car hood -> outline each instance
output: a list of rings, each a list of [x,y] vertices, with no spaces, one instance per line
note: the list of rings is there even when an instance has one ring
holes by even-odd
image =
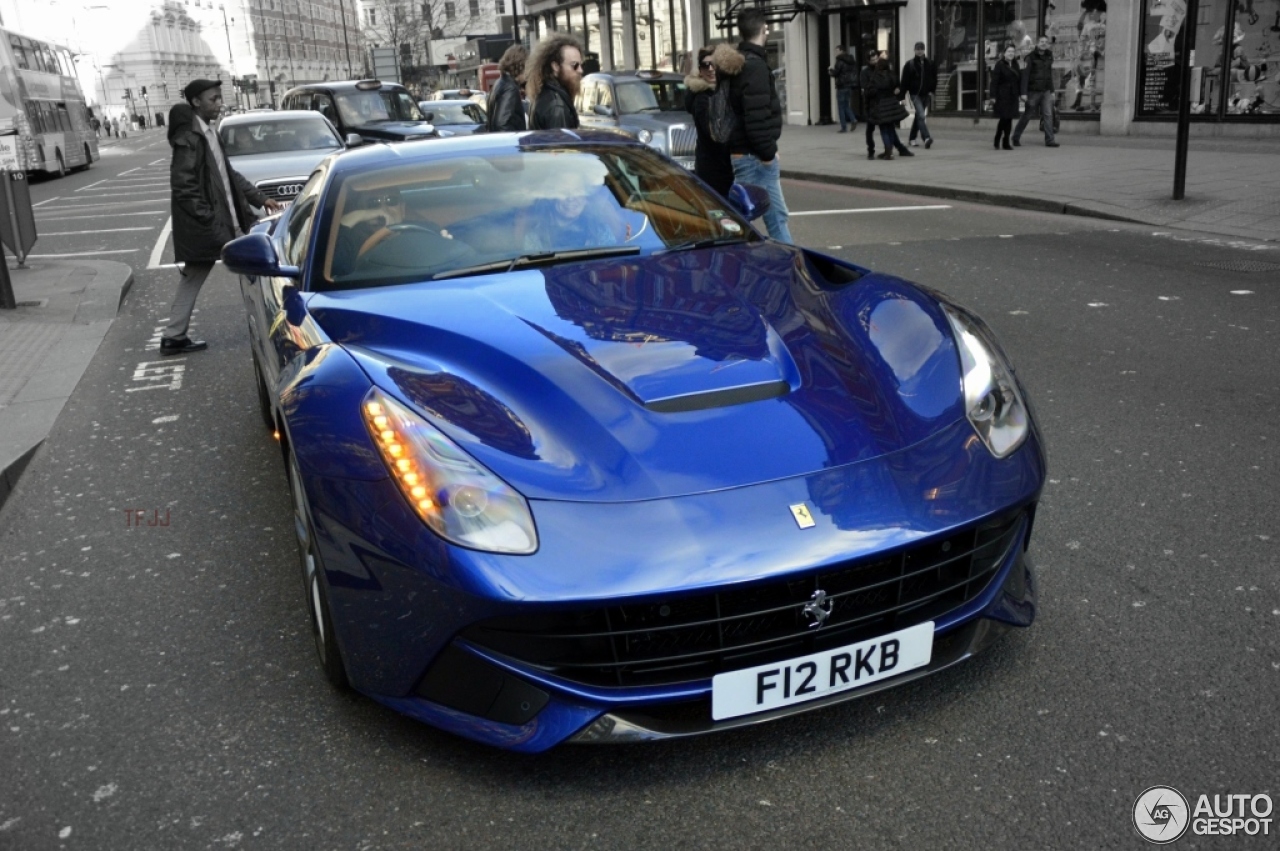
[[[227,159],[234,169],[251,182],[255,183],[265,180],[297,177],[305,181],[319,164],[328,156],[342,150],[342,147],[320,151],[296,151],[232,156]]]
[[[352,131],[369,139],[403,140],[407,138],[432,137],[438,135],[433,123],[422,121],[382,121],[352,127]]]
[[[481,462],[531,499],[633,501],[713,491],[806,474],[880,457],[918,443],[963,416],[959,361],[946,320],[933,297],[905,281],[868,272],[841,287],[822,277],[832,261],[772,242],[585,263],[431,283],[313,295],[307,308],[329,337],[349,350],[376,384],[413,406]]]

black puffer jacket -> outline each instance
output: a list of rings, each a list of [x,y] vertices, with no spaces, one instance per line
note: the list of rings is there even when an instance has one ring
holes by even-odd
[[[901,100],[900,85],[896,73],[886,64],[882,67],[878,66],[870,74],[870,84],[874,94],[875,100],[869,114],[869,120],[878,125],[895,125],[906,118],[908,114]]]
[[[188,104],[177,104],[169,113],[168,140],[173,150],[171,165],[172,225],[175,259],[179,263],[210,263],[219,259],[223,246],[254,225],[256,218],[249,205],[264,206],[266,197],[227,163],[227,170],[233,193],[237,221],[233,222],[224,187],[207,140],[194,125],[195,113]]]
[[[767,64],[767,53],[763,47],[743,41],[737,49],[745,58],[741,72],[730,77],[730,102],[740,121],[728,144],[733,154],[751,154],[765,162],[773,161],[777,153],[777,143],[782,131],[783,116],[772,73]]]
[[[519,85],[509,74],[503,73],[498,81],[490,91],[487,104],[487,114],[486,127],[489,132],[519,132],[527,129],[527,125],[522,95]]]
[[[1052,91],[1054,87],[1052,74],[1054,58],[1051,50],[1041,51],[1037,49],[1026,55],[1023,69],[1021,93],[1025,95],[1029,93]]]
[[[856,62],[853,57],[847,54],[839,54],[836,59],[830,75],[835,79],[836,87],[840,89],[849,89],[858,87],[859,70]]]
[[[561,129],[577,129],[579,125],[578,114],[567,91],[554,78],[547,78],[537,96],[529,123],[529,129],[536,130]]]

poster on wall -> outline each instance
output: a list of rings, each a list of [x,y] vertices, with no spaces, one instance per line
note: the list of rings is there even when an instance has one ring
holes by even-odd
[[[1180,85],[1177,60],[1187,8],[1186,0],[1149,0],[1144,28],[1143,75],[1139,109],[1145,114],[1176,113],[1178,108]]]

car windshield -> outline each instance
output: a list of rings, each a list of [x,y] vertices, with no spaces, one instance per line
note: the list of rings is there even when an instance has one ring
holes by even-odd
[[[604,256],[628,254],[758,238],[722,198],[693,181],[684,170],[647,148],[612,145],[585,145],[568,148],[543,148],[459,155],[337,176],[327,195],[323,260],[311,286],[322,291],[440,279]]]
[[[685,98],[686,88],[683,83],[672,80],[627,80],[616,83],[616,94],[618,107],[621,114],[663,111],[686,111]]]
[[[431,120],[434,124],[445,125],[466,125],[481,124],[485,122],[485,116],[483,110],[476,104],[466,101],[430,102],[425,107],[426,112],[433,114]]]
[[[227,155],[232,156],[312,150],[328,150],[340,148],[344,145],[323,118],[315,116],[288,120],[278,119],[265,119],[260,121],[229,124],[224,122],[219,129],[219,137]]]
[[[357,126],[382,121],[394,121],[423,120],[421,113],[407,92],[395,91],[349,91],[336,93],[337,107],[343,123],[349,126]]]

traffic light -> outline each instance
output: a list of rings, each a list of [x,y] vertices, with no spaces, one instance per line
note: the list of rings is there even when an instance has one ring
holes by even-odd
[[[131,89],[127,87],[124,91],[124,95],[125,99],[131,99],[132,95],[131,94]]]
[[[147,88],[146,86],[142,86],[140,90],[141,94],[141,96],[146,97],[147,93]]]

